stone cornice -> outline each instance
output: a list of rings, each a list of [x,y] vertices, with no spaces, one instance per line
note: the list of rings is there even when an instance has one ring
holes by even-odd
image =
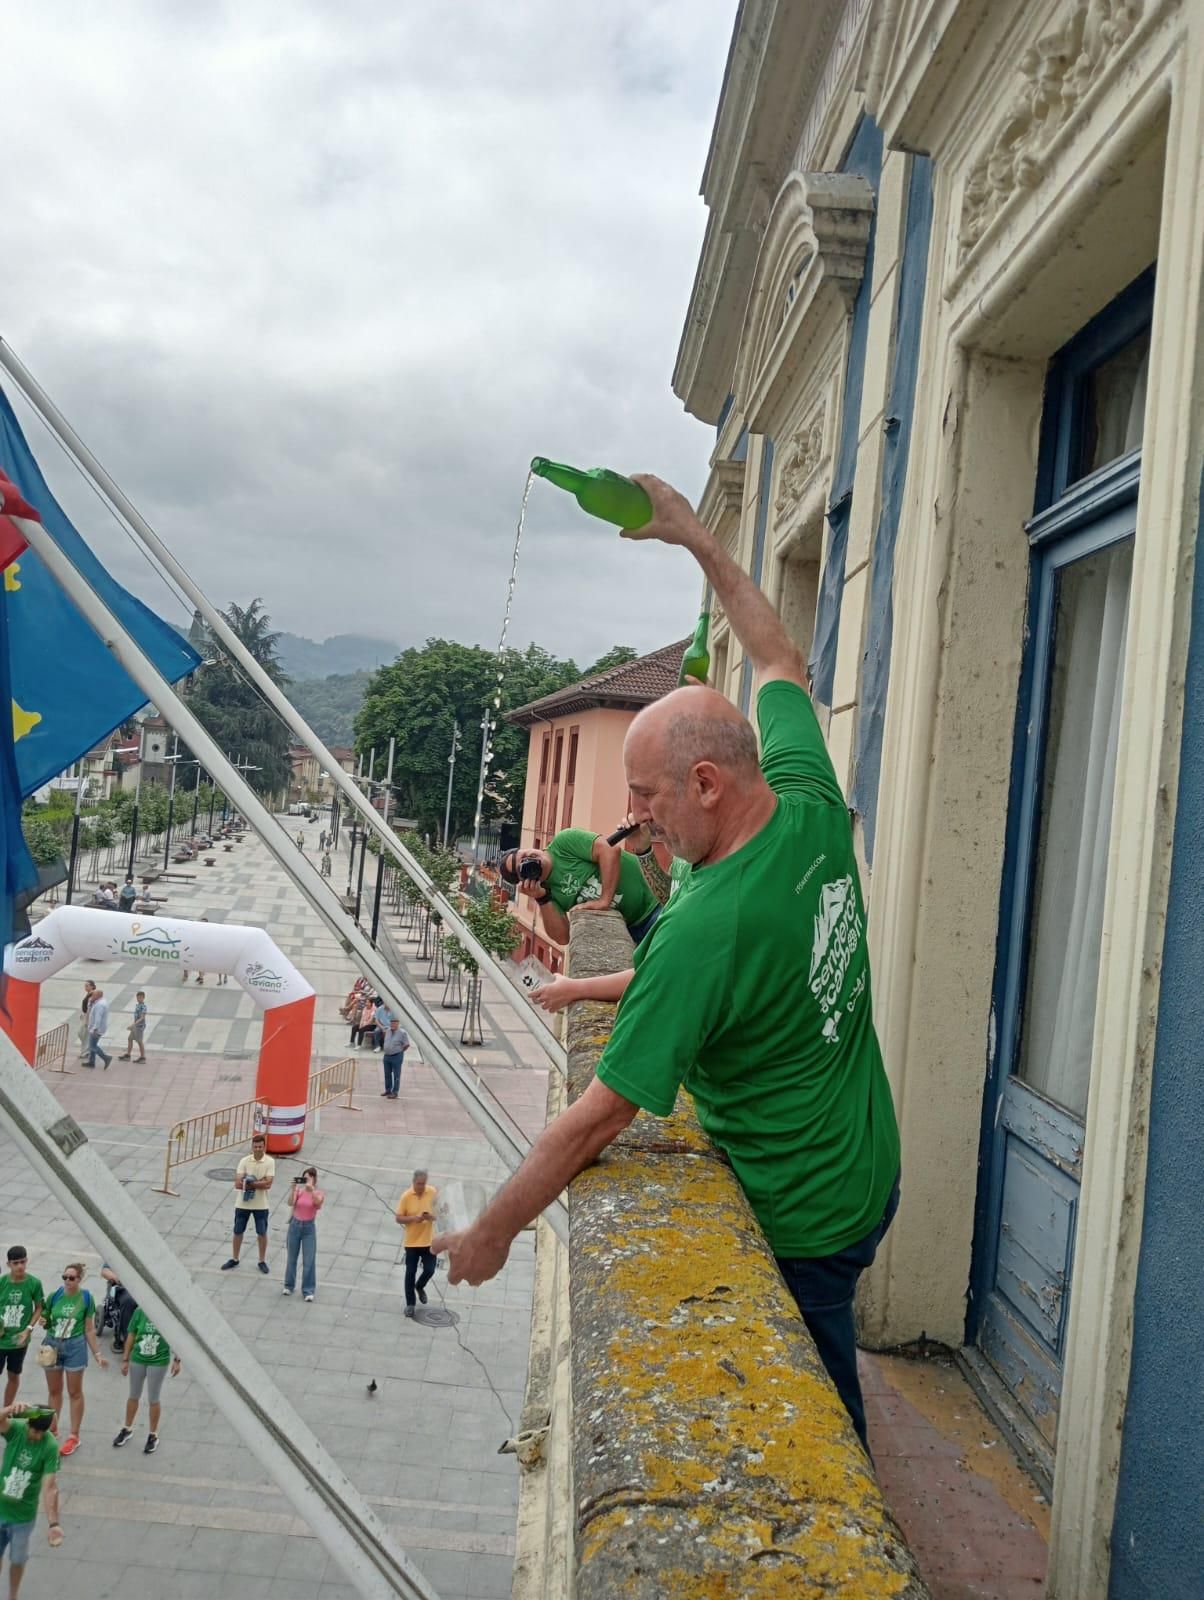
[[[864,178],[843,173],[793,173],[786,179],[775,201],[758,259],[740,341],[740,356],[732,390],[752,432],[770,432],[787,388],[823,337],[847,318],[863,276],[874,203],[873,189]]]
[[[773,195],[790,167],[800,133],[847,0],[743,0],[731,45],[701,190],[710,214],[674,371],[673,389],[691,414],[713,424],[717,419],[729,389],[741,317],[749,292],[760,234]]]
[[[731,553],[733,536],[739,527],[744,493],[746,462],[742,460],[721,460],[714,463],[700,499],[698,509],[699,518]]]

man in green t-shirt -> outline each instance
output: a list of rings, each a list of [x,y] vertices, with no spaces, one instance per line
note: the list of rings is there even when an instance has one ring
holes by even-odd
[[[28,1272],[27,1251],[23,1245],[12,1245],[7,1252],[7,1272],[0,1279],[0,1370],[7,1372],[3,1403],[7,1408],[15,1401],[32,1331],[41,1320],[44,1302],[44,1293],[40,1281]]]
[[[634,942],[638,944],[650,931],[662,910],[633,858],[601,836],[585,829],[567,828],[554,835],[545,850],[523,849],[509,851],[499,862],[502,879],[536,900],[547,935],[561,944],[569,943],[570,929],[567,913],[574,908],[604,911],[614,908],[622,914]]]
[[[26,1405],[8,1405],[0,1411],[0,1566],[6,1553],[10,1561],[9,1600],[16,1600],[28,1559],[33,1527],[41,1494],[49,1522],[48,1541],[55,1548],[64,1541],[59,1516],[57,1477],[59,1454],[57,1443],[50,1429],[55,1414],[50,1410]]]
[[[169,1370],[172,1377],[178,1376],[181,1368],[180,1357],[172,1355],[165,1337],[139,1306],[131,1319],[123,1351],[122,1373],[130,1378],[124,1423],[113,1440],[114,1447],[121,1448],[129,1442],[144,1389],[148,1390],[149,1412],[149,1429],[142,1453],[151,1455],[158,1449],[162,1385]]]
[[[867,1434],[857,1373],[853,1303],[857,1280],[871,1261],[897,1207],[900,1149],[893,1105],[873,1024],[863,904],[848,812],[805,687],[805,663],[766,598],[675,492],[655,478],[641,478],[655,508],[651,522],[628,536],[682,545],[695,555],[760,681],[757,709],[761,748],[747,719],[718,693],[702,687],[679,688],[639,714],[630,727],[623,752],[634,820],[650,820],[654,837],[689,866],[651,935],[635,951],[634,971],[592,1084],[539,1138],[519,1170],[471,1228],[432,1241],[450,1252],[451,1281],[483,1282],[499,1270],[517,1233],[626,1127],[640,1108],[667,1117],[683,1084],[693,1096],[701,1125],[728,1156],[863,1444]]]

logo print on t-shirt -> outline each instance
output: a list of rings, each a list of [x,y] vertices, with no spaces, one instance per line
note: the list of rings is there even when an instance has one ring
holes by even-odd
[[[139,1337],[138,1351],[141,1356],[152,1358],[157,1355],[160,1341],[158,1333],[144,1333]]]
[[[851,961],[863,943],[863,924],[854,893],[851,873],[839,879],[825,884],[821,887],[819,909],[814,918],[814,936],[810,972],[810,988],[828,1022],[821,1031],[828,1043],[839,1043],[836,1027],[841,1014],[839,1010],[829,1017],[839,998]]]
[[[19,1501],[23,1499],[29,1488],[33,1475],[31,1471],[14,1467],[0,1485],[0,1496],[12,1500]]]

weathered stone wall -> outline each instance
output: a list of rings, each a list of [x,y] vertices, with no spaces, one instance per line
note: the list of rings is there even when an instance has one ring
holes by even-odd
[[[733,1174],[702,1133],[686,1096],[665,1122],[641,1114],[601,1160],[576,1179],[570,1190],[570,1264],[573,1484],[577,1547],[576,1600],[718,1597],[898,1597],[921,1600],[928,1594],[847,1418]],[[618,914],[574,913],[569,971],[588,977],[629,965],[631,944]],[[586,1089],[610,1030],[614,1008],[585,1002],[569,1010],[569,1099]]]

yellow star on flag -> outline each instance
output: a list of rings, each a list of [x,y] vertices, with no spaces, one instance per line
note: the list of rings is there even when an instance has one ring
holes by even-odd
[[[12,703],[12,711],[14,742],[18,741],[31,732],[34,727],[42,721],[42,715],[37,712],[28,712],[21,708],[14,699]]]
[[[7,592],[15,592],[21,590],[21,583],[17,575],[20,570],[20,562],[14,562],[4,570],[4,587]]]

